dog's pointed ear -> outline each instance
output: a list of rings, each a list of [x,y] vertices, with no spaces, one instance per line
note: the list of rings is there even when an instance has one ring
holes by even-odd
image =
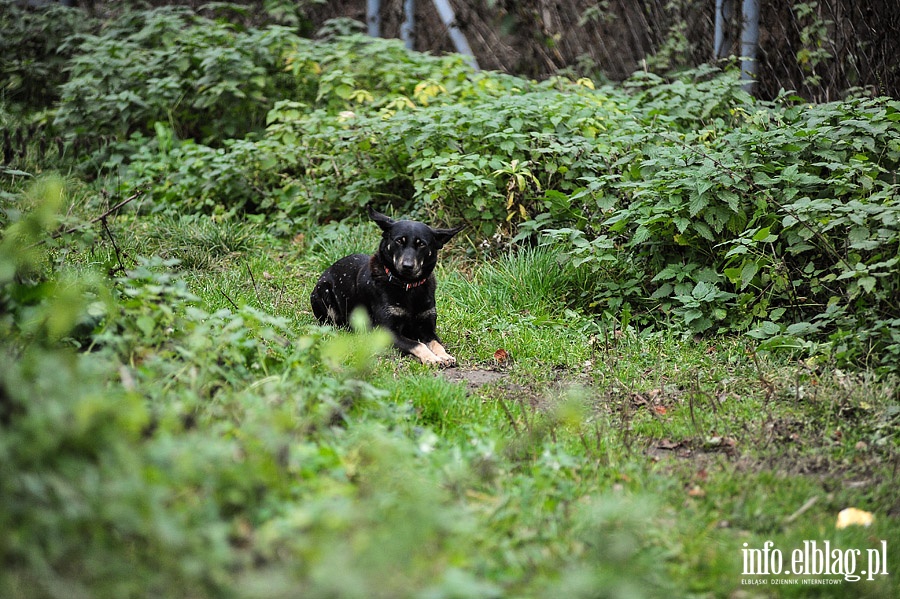
[[[442,247],[448,242],[458,233],[464,229],[466,225],[461,225],[457,227],[449,229],[431,229],[440,248]]]
[[[369,217],[384,231],[386,231],[395,224],[395,221],[389,217],[376,211],[369,205],[367,209]]]

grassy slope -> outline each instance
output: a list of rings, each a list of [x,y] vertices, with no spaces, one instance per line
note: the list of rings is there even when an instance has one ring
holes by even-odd
[[[365,380],[388,394],[378,410],[350,409],[342,435],[369,435],[372,427],[386,427],[416,445],[416,455],[403,463],[406,475],[440,488],[442,500],[472,520],[465,531],[452,533],[467,553],[457,563],[498,585],[481,591],[533,594],[536,587],[586,597],[599,587],[615,588],[624,580],[672,577],[675,594],[697,593],[702,596],[894,596],[898,587],[894,576],[836,586],[742,587],[742,544],[758,549],[769,539],[788,556],[806,540],[865,550],[886,539],[891,573],[897,568],[892,550],[899,545],[893,388],[864,376],[755,355],[742,339],[682,339],[663,334],[643,339],[631,331],[602,331],[584,317],[566,310],[555,290],[564,287],[566,272],[548,252],[533,252],[489,262],[464,258],[457,240],[439,268],[439,329],[462,370],[495,369],[506,375],[498,381],[471,388],[390,353],[377,361]],[[288,318],[297,332],[314,324],[306,299],[319,271],[341,254],[371,250],[378,235],[372,225],[303,230],[292,242],[276,242],[251,234],[238,249],[192,271],[189,285],[209,310],[247,304]],[[135,236],[134,251],[180,257],[221,240],[197,240],[197,228],[167,223],[173,229],[153,243]],[[874,526],[835,531],[836,513],[852,505],[875,513]],[[418,543],[429,531],[390,531],[391,543]],[[637,596],[657,594],[670,583],[636,588]],[[498,365],[493,352],[506,349],[511,359]],[[127,240],[136,224],[122,232]]]
[[[583,273],[571,273],[546,251],[480,260],[464,238],[455,239],[439,270],[440,333],[460,364],[453,379],[388,352],[373,361],[365,354],[380,343],[373,335],[351,336],[317,328],[308,309],[308,294],[320,270],[342,255],[375,247],[375,226],[346,224],[309,228],[292,239],[271,239],[259,227],[147,214],[109,217],[119,258],[98,223],[91,236],[54,243],[60,288],[11,273],[2,259],[4,303],[0,323],[23,337],[3,344],[0,367],[0,520],[0,549],[0,597],[232,596],[263,597],[615,597],[898,596],[897,382],[756,353],[740,338],[697,339],[607,329],[566,308],[565,299]],[[808,540],[864,551],[887,541],[890,577],[833,586],[743,586],[742,547],[759,548],[769,539],[787,555]],[[104,298],[105,272],[152,254],[181,261],[187,294],[161,272],[173,269],[157,262],[121,295],[92,339],[88,325],[72,333],[92,352],[58,352],[59,336],[71,328],[90,298]],[[373,54],[330,57],[333,64],[377,88],[398,59]],[[835,530],[836,514],[849,505],[875,513],[873,527]],[[18,213],[18,183],[3,183],[2,208]],[[701,98],[678,84],[668,104]],[[504,98],[494,105],[515,113],[516,99]],[[170,191],[178,209],[192,194]],[[71,212],[93,219],[92,210],[79,205]],[[195,186],[217,178],[204,172],[193,180]],[[322,98],[344,108],[339,93]],[[410,88],[423,78],[412,65]],[[89,282],[67,276],[71,265]]]

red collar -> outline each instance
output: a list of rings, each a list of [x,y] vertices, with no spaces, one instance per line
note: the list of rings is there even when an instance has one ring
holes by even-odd
[[[392,274],[388,267],[384,266],[384,270],[387,276],[389,281],[399,286],[404,287],[407,291],[413,288],[421,286],[427,283],[428,279],[427,278],[411,283],[407,283]]]

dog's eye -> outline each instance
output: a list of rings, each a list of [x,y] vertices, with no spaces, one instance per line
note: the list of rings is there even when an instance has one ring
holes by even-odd
[[[418,248],[422,248],[426,246],[426,243],[421,239],[416,239],[415,242],[415,246]]]
[[[407,240],[406,237],[400,237],[396,239],[396,243],[400,245],[405,245]]]

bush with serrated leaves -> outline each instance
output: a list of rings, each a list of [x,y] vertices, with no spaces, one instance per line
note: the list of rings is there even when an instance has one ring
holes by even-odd
[[[3,32],[0,42],[0,88],[6,100],[28,106],[30,110],[49,107],[59,96],[59,87],[66,79],[66,68],[73,54],[73,48],[65,42],[73,35],[87,32],[97,23],[85,17],[82,11],[56,3],[44,3],[39,6],[26,6],[18,0],[0,0],[0,28]]]
[[[758,102],[734,90],[731,103],[721,103],[723,84],[738,91],[738,82],[721,77],[702,85],[657,81],[635,95],[631,114],[646,131],[617,148],[618,167],[585,179],[596,203],[587,209],[594,233],[568,227],[546,231],[552,239],[571,243],[570,257],[604,276],[627,264],[640,275],[627,303],[640,309],[646,322],[658,320],[660,312],[693,332],[748,331],[768,346],[801,346],[801,339],[818,341],[817,350],[841,359],[893,370],[900,347],[900,314],[897,252],[900,247],[900,190],[895,174],[900,163],[900,103],[889,99],[858,99],[819,105],[797,104],[790,97],[771,104]],[[595,301],[604,295],[613,307],[622,303],[621,288],[601,283],[588,294]],[[688,106],[695,106],[693,119],[684,114]]]
[[[148,11],[127,12],[107,25],[100,34],[73,36],[67,43],[76,49],[68,67],[69,79],[61,88],[62,97],[54,124],[64,132],[79,135],[106,135],[124,138],[132,134],[151,131],[155,122],[168,122],[181,138],[196,138],[210,141],[243,135],[258,128],[275,99],[297,93],[296,79],[285,71],[286,59],[303,41],[288,28],[279,26],[244,30],[230,24],[212,21],[181,7],[166,7]]]
[[[263,71],[279,64],[292,82],[251,103],[256,133],[245,137],[224,126],[215,139],[183,139],[189,128],[152,123],[161,115],[136,113],[141,135],[125,142],[132,152],[125,188],[146,188],[159,207],[225,215],[251,212],[275,215],[271,229],[287,234],[302,219],[333,219],[358,214],[366,204],[391,205],[400,212],[437,221],[465,221],[476,236],[546,242],[560,247],[569,266],[589,273],[571,277],[578,287],[563,292],[575,306],[630,325],[678,327],[689,333],[747,332],[770,346],[802,347],[845,360],[891,369],[900,348],[898,285],[897,167],[900,154],[900,109],[896,100],[864,98],[811,106],[787,95],[773,102],[760,102],[743,92],[736,76],[707,67],[667,80],[644,72],[620,87],[594,88],[588,80],[532,82],[504,75],[471,72],[459,58],[437,58],[407,53],[397,42],[352,36],[316,42],[283,37],[279,30],[259,30],[252,39],[278,39],[261,63]],[[138,98],[162,98],[157,107],[173,104],[153,88],[159,81],[125,77],[122,87]],[[249,37],[213,29],[197,36],[203,49],[205,36],[245,49]],[[196,49],[166,57],[192,64]],[[206,97],[207,87],[185,94],[192,102]]]
[[[13,598],[64,597],[213,597],[251,595],[261,560],[287,588],[322,594],[338,583],[367,589],[386,571],[357,556],[346,576],[322,578],[337,538],[378,536],[391,547],[401,538],[390,521],[409,523],[402,555],[406,558],[420,551],[421,526],[429,525],[428,544],[443,553],[454,519],[433,514],[436,485],[408,484],[400,513],[365,502],[351,512],[334,511],[322,528],[312,531],[302,524],[302,514],[334,509],[336,496],[352,507],[354,487],[341,472],[346,455],[365,450],[366,462],[355,465],[354,474],[368,481],[367,492],[396,497],[379,476],[398,465],[398,455],[389,455],[390,440],[373,449],[378,433],[343,444],[327,432],[352,409],[379,399],[382,394],[356,377],[387,342],[378,332],[354,336],[350,354],[342,336],[328,341],[318,329],[297,337],[283,320],[252,309],[206,313],[169,264],[159,259],[142,260],[111,287],[89,273],[72,271],[47,259],[49,233],[55,229],[65,193],[60,182],[50,179],[31,191],[34,204],[15,216],[0,235],[0,524],[5,534],[0,539],[0,596]],[[385,564],[396,572],[391,588],[406,589],[432,585],[435,570],[425,558],[412,571],[409,559]],[[99,300],[95,329],[81,338],[93,351],[75,352],[70,334]],[[346,550],[384,560],[381,546],[366,552],[357,546]]]

